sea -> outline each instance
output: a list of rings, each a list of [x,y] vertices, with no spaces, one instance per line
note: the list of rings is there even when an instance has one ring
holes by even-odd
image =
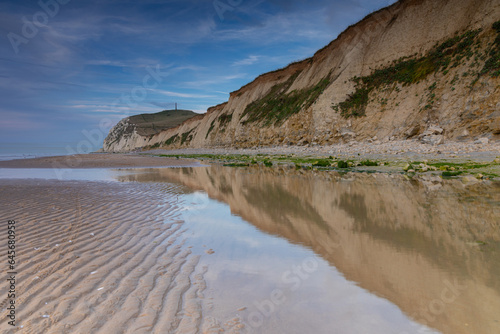
[[[0,147],[0,161],[20,159],[24,159],[41,157],[54,156],[69,155],[69,153],[65,146],[60,145],[56,145],[17,143],[10,143],[6,144],[2,144]]]

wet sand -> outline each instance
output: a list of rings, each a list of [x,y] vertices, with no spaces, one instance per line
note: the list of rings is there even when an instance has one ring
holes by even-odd
[[[365,289],[392,302],[413,319],[445,333],[461,334],[476,333],[500,333],[500,192],[500,182],[464,183],[460,180],[442,180],[438,183],[424,179],[408,180],[402,175],[372,174],[348,174],[343,176],[334,172],[307,172],[261,168],[234,168],[213,166],[208,168],[165,169],[154,171],[172,182],[179,182],[191,188],[202,190],[211,197],[230,205],[232,213],[242,217],[264,232],[282,237],[293,243],[309,247],[341,272],[350,282],[355,282]],[[345,328],[340,327],[341,320],[337,317],[334,324],[310,332],[327,333],[380,333],[379,326],[356,331],[355,326],[360,317]],[[345,307],[349,304],[340,298],[335,301],[329,298],[328,317],[336,318],[335,302]],[[385,333],[430,333],[426,328],[418,327],[399,331],[389,327]],[[160,176],[151,174],[126,175],[127,180],[149,180]],[[322,282],[323,294],[327,294],[333,287]],[[310,301],[313,294],[308,287],[309,296],[303,296],[304,301]],[[299,313],[307,314],[307,308]]]
[[[179,174],[188,177],[195,171],[207,168],[157,168],[135,170],[117,177],[114,181],[63,181],[42,179],[0,179],[0,221],[16,220],[16,316],[18,328],[11,328],[6,321],[9,283],[5,280],[0,282],[0,333],[233,333],[346,333],[413,333],[419,326],[400,311],[397,306],[364,290],[346,279],[334,268],[310,249],[264,232],[232,213],[228,205],[211,199],[206,195],[162,176]],[[7,254],[7,242],[0,244],[0,253]],[[37,177],[43,170],[30,171],[29,177]],[[213,175],[221,178],[217,182],[224,182],[225,175]]]
[[[28,170],[26,177],[39,177],[31,180],[0,178],[0,221],[17,220],[17,330],[6,325],[8,281],[0,281],[0,333],[372,333],[434,333],[433,327],[444,333],[491,333],[499,330],[500,291],[497,272],[500,259],[498,218],[500,214],[499,183],[468,184],[458,180],[408,180],[398,175],[338,173],[260,168],[230,168],[215,165],[201,168],[158,168],[124,169],[103,180],[89,181],[45,180],[43,169]],[[7,254],[7,242],[0,244],[0,253]],[[99,169],[87,169],[90,174],[99,174]]]
[[[44,157],[29,159],[20,159],[4,161],[0,161],[0,168],[121,168],[144,167],[168,167],[191,166],[199,165],[191,160],[148,156],[133,154],[83,154],[81,155],[60,156],[48,157]]]
[[[184,246],[182,221],[179,220],[179,207],[176,203],[179,187],[169,184],[145,184],[32,180],[0,180],[1,221],[16,219],[17,248],[16,317],[20,326],[16,329],[6,324],[8,281],[0,281],[1,313],[0,333],[193,333],[198,332],[201,320],[201,302],[205,285],[203,276],[206,269],[198,265],[200,257]],[[1,254],[7,254],[7,246],[5,242],[0,245]]]

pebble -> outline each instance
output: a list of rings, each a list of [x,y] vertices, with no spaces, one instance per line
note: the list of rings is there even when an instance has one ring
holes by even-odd
[[[247,148],[241,148],[241,149],[228,147],[222,148],[206,148],[169,150],[157,149],[148,152],[152,154],[242,154],[253,155],[257,154],[272,155],[288,155],[293,154],[297,156],[316,156],[320,155],[328,156],[332,155],[338,158],[345,158],[351,156],[360,156],[363,158],[378,159],[391,158],[414,160],[422,159],[429,160],[438,158],[443,159],[443,155],[457,159],[474,157],[473,160],[481,159],[484,161],[492,162],[495,158],[499,158],[500,146],[500,141],[490,141],[486,144],[478,145],[473,142],[456,142],[446,141],[438,147],[441,155],[437,156],[438,151],[433,145],[423,144],[417,140],[396,140],[383,143],[379,141],[369,142],[352,141],[348,144],[338,144],[312,147],[308,146],[267,147]]]

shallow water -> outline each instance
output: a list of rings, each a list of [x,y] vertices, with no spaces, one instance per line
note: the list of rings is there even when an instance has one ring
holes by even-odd
[[[459,180],[431,181],[427,180],[411,181],[403,177],[380,174],[343,177],[330,173],[305,173],[252,168],[246,169],[215,166],[206,168],[165,169],[119,178],[123,180],[149,181],[158,180],[181,183],[200,192],[195,199],[205,204],[191,213],[187,221],[192,228],[194,245],[209,237],[217,245],[211,258],[208,283],[217,299],[231,300],[221,308],[214,301],[213,316],[223,323],[228,313],[240,317],[249,327],[258,326],[258,332],[375,333],[427,333],[425,325],[444,333],[500,333],[500,184],[465,184]],[[273,289],[285,295],[283,303],[273,303],[271,299]],[[216,204],[203,198],[205,194],[223,204]],[[233,311],[246,306],[244,311]]]
[[[136,174],[147,174],[163,168],[77,168],[0,168],[0,179],[41,179],[48,180],[71,181],[105,181],[116,182],[124,177]],[[171,168],[181,168],[179,167],[168,167]]]
[[[113,187],[119,183],[150,184],[155,188],[163,183],[177,185],[174,192],[165,192],[165,199],[180,210],[176,217],[184,222],[173,245],[191,249],[193,256],[200,256],[196,272],[203,273],[202,323],[199,328],[205,333],[215,333],[221,330],[234,333],[499,333],[500,326],[500,184],[464,184],[459,180],[408,180],[403,177],[383,174],[341,176],[335,173],[309,172],[303,174],[299,171],[211,166],[212,167],[109,170],[89,170],[67,174],[70,180],[112,181]],[[144,197],[142,216],[149,217],[146,203],[156,203],[162,191],[155,190],[135,198]],[[31,170],[22,177],[47,178],[42,170]]]

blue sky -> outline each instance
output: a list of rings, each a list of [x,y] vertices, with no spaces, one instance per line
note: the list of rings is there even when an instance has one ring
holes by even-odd
[[[124,0],[9,0],[0,2],[0,143],[4,146],[19,143],[76,147],[79,142],[86,139],[84,132],[97,134],[96,129],[105,132],[109,126],[128,115],[156,112],[173,107],[174,102],[181,108],[203,113],[208,107],[227,101],[230,92],[236,90],[261,74],[287,65],[291,62],[309,57],[332,40],[349,25],[358,21],[371,12],[395,2],[391,0],[323,0],[302,1],[286,0],[144,0],[140,1]]]

